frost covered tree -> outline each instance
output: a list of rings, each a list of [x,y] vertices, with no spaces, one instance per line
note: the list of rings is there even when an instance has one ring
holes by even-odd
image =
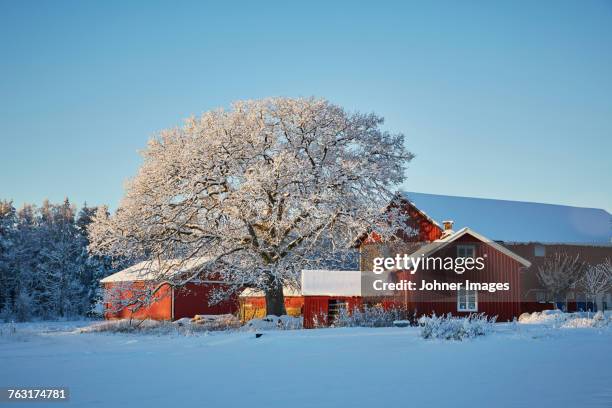
[[[586,295],[598,306],[598,310],[602,310],[603,308],[599,298],[612,289],[612,263],[610,259],[606,259],[605,261],[599,264],[591,266],[587,268],[581,283],[585,290]]]
[[[37,259],[36,270],[36,289],[33,294],[36,305],[44,307],[37,313],[43,317],[80,315],[84,313],[87,307],[87,300],[83,283],[87,254],[84,243],[76,227],[75,220],[76,208],[66,199],[61,205],[52,205],[46,200],[40,210],[40,226],[38,230],[40,246]]]
[[[115,272],[117,268],[128,266],[118,260],[113,264],[112,260],[109,256],[92,255],[88,255],[87,247],[89,243],[88,227],[91,223],[98,209],[108,216],[108,211],[105,206],[97,207],[89,207],[86,202],[81,209],[76,219],[76,227],[79,233],[79,240],[83,252],[84,260],[84,265],[83,272],[81,276],[81,283],[84,289],[88,307],[87,313],[100,314],[102,310],[97,310],[101,304],[103,295],[100,285],[99,280]]]
[[[562,253],[556,253],[545,260],[542,265],[538,267],[537,275],[540,282],[545,289],[549,298],[548,300],[554,303],[556,308],[556,302],[560,299],[564,299],[567,293],[571,288],[575,287],[576,283],[582,280],[586,270],[587,266],[578,256],[572,257]]]
[[[76,208],[67,199],[61,204],[53,204],[46,201],[39,207],[26,204],[17,212],[9,202],[0,201],[0,313],[4,319],[15,319],[23,321],[33,317],[40,318],[52,318],[87,314],[97,299],[99,279],[112,271],[107,261],[88,255],[87,246],[86,224],[93,210],[87,207],[81,210],[79,217],[75,218]]]
[[[7,297],[3,306],[2,314],[7,318],[15,318],[20,321],[25,321],[37,312],[33,310],[32,294],[36,284],[36,263],[40,248],[37,230],[38,225],[37,208],[29,204],[25,204],[16,212],[16,223],[11,237],[12,243],[11,251],[7,266],[7,279],[5,280]]]
[[[11,266],[14,250],[14,238],[17,219],[16,216],[16,211],[11,201],[1,200],[0,203],[0,311],[5,307],[11,296],[11,289],[13,285],[13,280],[11,274]]]
[[[204,272],[241,286],[259,287],[265,292],[268,314],[285,314],[282,290],[284,285],[297,285],[300,269],[343,260],[357,234],[368,228],[384,238],[394,236],[406,223],[399,211],[380,212],[393,198],[393,188],[404,180],[404,172],[413,155],[405,148],[403,134],[392,134],[381,129],[383,119],[375,114],[350,113],[326,100],[312,99],[273,98],[235,103],[230,110],[214,110],[188,120],[182,127],[165,130],[151,140],[143,154],[144,163],[131,183],[115,215],[98,212],[89,228],[92,254],[152,260],[160,264],[159,279],[178,287]],[[187,261],[196,257],[209,260],[205,267],[187,276],[175,277],[164,272],[164,261],[172,258]]]

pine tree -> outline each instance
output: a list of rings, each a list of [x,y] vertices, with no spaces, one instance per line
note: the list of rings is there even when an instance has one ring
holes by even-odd
[[[109,215],[108,211],[106,207],[88,207],[86,202],[77,216],[76,224],[81,237],[84,254],[87,258],[84,273],[82,277],[82,284],[86,293],[88,308],[87,313],[94,315],[101,313],[96,307],[102,302],[102,293],[99,282],[103,278],[109,275],[115,271],[110,257],[94,255],[88,255],[87,248],[89,244],[89,237],[87,228],[91,223],[95,214],[99,210]]]
[[[32,295],[36,286],[36,266],[39,254],[38,229],[38,224],[36,214],[38,210],[32,205],[25,203],[17,213],[17,220],[13,241],[13,247],[12,254],[9,266],[9,286],[11,289],[10,298],[6,306],[6,315],[14,317],[19,321],[23,321],[27,320],[36,312],[33,308]]]
[[[14,319],[22,321],[34,318],[52,319],[88,315],[101,299],[99,280],[113,272],[112,261],[107,257],[89,255],[88,250],[89,242],[87,228],[98,209],[85,205],[76,216],[76,209],[66,198],[62,204],[53,204],[46,199],[39,208],[30,204],[24,204],[20,210],[16,212],[10,201],[0,201],[0,313],[4,319]],[[104,206],[102,212],[108,212]]]
[[[11,302],[11,298],[13,290],[14,282],[10,275],[11,271],[10,266],[12,262],[14,247],[13,243],[14,239],[16,224],[16,211],[11,201],[0,201],[0,313],[4,314],[8,306]]]

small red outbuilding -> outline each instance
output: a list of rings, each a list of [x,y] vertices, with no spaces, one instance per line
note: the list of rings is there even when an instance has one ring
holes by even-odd
[[[209,301],[213,291],[227,287],[228,283],[214,280],[194,279],[185,285],[178,287],[174,287],[167,281],[160,279],[159,262],[144,261],[134,265],[101,280],[104,291],[104,318],[110,319],[133,318],[137,319],[174,320],[186,317],[192,317],[196,315],[235,314],[239,308],[236,296],[210,306]],[[184,274],[192,273],[194,269],[202,266],[205,260],[194,260],[189,262],[171,261],[163,261],[164,276],[174,277]]]
[[[342,308],[350,312],[362,305],[361,286],[361,272],[354,270],[303,270],[301,277],[302,294],[304,298],[303,319],[304,328],[313,328],[332,325],[336,316]]]

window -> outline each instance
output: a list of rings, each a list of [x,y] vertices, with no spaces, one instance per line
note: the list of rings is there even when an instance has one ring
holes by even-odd
[[[477,291],[473,290],[468,290],[462,289],[457,292],[457,310],[463,312],[476,312],[478,309],[477,295]]]
[[[544,246],[542,245],[535,245],[534,248],[534,256],[539,257],[543,257],[546,255],[546,251]]]
[[[461,258],[475,258],[475,246],[473,245],[458,245],[457,248],[457,256]]]
[[[537,293],[536,291],[536,298],[538,303],[546,303],[546,293],[542,291],[538,291]]]

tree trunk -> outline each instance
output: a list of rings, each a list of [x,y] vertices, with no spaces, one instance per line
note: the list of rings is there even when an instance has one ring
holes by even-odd
[[[277,282],[278,283],[271,284],[269,288],[265,291],[266,307],[266,311],[267,315],[274,315],[278,316],[285,315],[286,311],[284,301],[283,289],[281,284]]]

